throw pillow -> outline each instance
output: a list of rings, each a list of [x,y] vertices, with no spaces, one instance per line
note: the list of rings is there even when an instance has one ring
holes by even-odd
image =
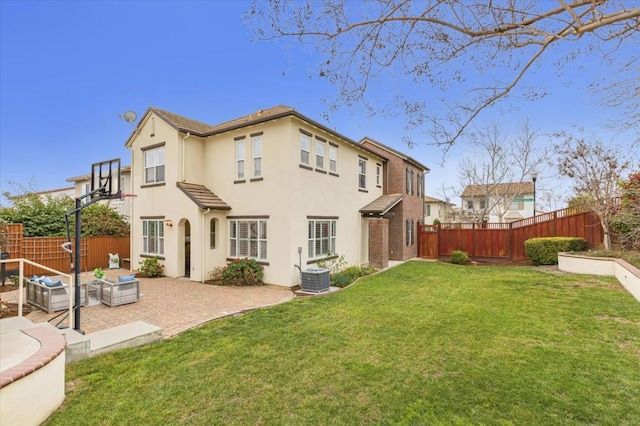
[[[131,274],[133,275],[121,276],[120,277],[119,275],[118,280],[120,283],[132,281],[135,279],[135,274]]]

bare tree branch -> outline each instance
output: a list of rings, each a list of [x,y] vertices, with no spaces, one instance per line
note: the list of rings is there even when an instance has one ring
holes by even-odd
[[[537,0],[495,0],[491,1],[427,0],[419,2],[408,0],[370,0],[363,2],[350,2],[346,0],[301,0],[294,2],[282,0],[255,1],[246,18],[258,40],[294,40],[304,43],[312,43],[323,57],[316,74],[330,81],[338,89],[329,107],[334,111],[340,105],[366,105],[372,112],[389,108],[377,102],[370,104],[369,95],[377,91],[385,94],[390,88],[374,84],[390,73],[424,88],[422,92],[391,96],[393,107],[404,113],[408,127],[419,127],[432,122],[430,133],[434,143],[447,150],[466,133],[481,113],[511,95],[515,88],[523,86],[525,78],[538,63],[558,59],[564,66],[582,55],[605,51],[601,48],[609,43],[616,45],[615,55],[619,55],[627,45],[630,51],[637,47],[640,30],[640,7],[631,0],[561,0],[541,2]],[[638,68],[627,68],[620,82],[631,76],[631,81],[638,81]],[[570,55],[571,44],[579,40],[582,51]],[[637,105],[629,116],[633,120],[640,112]],[[638,98],[633,92],[625,97]],[[545,93],[534,93],[533,97],[540,97]],[[450,91],[456,86],[463,90]]]

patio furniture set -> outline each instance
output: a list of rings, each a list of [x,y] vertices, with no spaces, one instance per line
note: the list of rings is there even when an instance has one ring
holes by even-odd
[[[137,302],[140,298],[140,285],[139,280],[135,279],[135,275],[118,277],[117,282],[104,279],[99,279],[86,283],[81,283],[80,287],[81,295],[81,305],[85,306],[89,303],[90,295],[95,295],[101,303],[111,307]],[[65,310],[69,309],[69,292],[75,291],[69,283],[64,282],[65,277],[60,276],[44,277],[34,277],[25,279],[27,298],[27,302],[49,313]]]

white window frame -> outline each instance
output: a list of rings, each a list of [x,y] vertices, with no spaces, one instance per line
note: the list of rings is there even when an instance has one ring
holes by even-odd
[[[250,219],[246,220],[229,220],[229,253],[231,258],[249,258],[263,261],[267,259],[267,221],[262,219]]]
[[[143,230],[142,234],[143,240],[142,253],[146,255],[160,256],[164,255],[164,219],[143,219],[142,224]]]
[[[218,221],[215,217],[210,220],[210,249],[216,249],[216,241],[217,237],[216,233],[217,229],[217,221]]]
[[[305,165],[309,165],[310,163],[311,137],[305,134],[300,134],[300,163]]]
[[[367,160],[359,157],[358,176],[359,176],[358,181],[359,189],[366,189],[366,164]]]
[[[153,148],[143,150],[144,156],[144,180],[145,184],[161,183],[165,182],[165,146],[164,145]]]
[[[237,140],[236,143],[236,179],[245,179],[244,164],[244,158],[245,154],[244,147],[244,140]]]
[[[325,257],[330,254],[336,253],[337,231],[337,220],[333,219],[312,219],[308,221],[308,255],[309,259],[317,259]],[[324,230],[326,230],[326,234],[322,235]]]
[[[252,136],[252,145],[253,167],[253,177],[261,177],[262,175],[261,161],[262,157],[262,135]]]
[[[382,167],[380,164],[376,164],[376,184],[377,186],[381,186],[381,177]]]
[[[315,167],[322,170],[326,169],[325,168],[325,143],[321,141],[316,141],[315,146],[315,160],[316,158]]]
[[[333,173],[337,173],[338,169],[337,167],[338,157],[338,148],[332,145],[329,145],[329,171]]]

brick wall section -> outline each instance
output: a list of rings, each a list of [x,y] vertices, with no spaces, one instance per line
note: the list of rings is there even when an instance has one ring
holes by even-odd
[[[388,159],[384,173],[386,184],[386,194],[403,194],[403,200],[390,211],[396,214],[389,221],[389,260],[406,260],[418,256],[418,223],[424,221],[424,204],[423,199],[424,187],[422,191],[422,196],[418,196],[417,175],[423,175],[424,171],[396,154],[382,148],[364,139],[362,145]],[[406,222],[413,219],[413,244],[406,245]],[[406,179],[406,168],[413,170],[413,177],[412,181],[413,189],[412,194],[407,194]]]
[[[369,220],[368,226],[369,230],[369,265],[375,268],[385,268],[388,266],[389,256],[388,244],[389,232],[389,223],[388,219],[382,218],[374,218]]]

